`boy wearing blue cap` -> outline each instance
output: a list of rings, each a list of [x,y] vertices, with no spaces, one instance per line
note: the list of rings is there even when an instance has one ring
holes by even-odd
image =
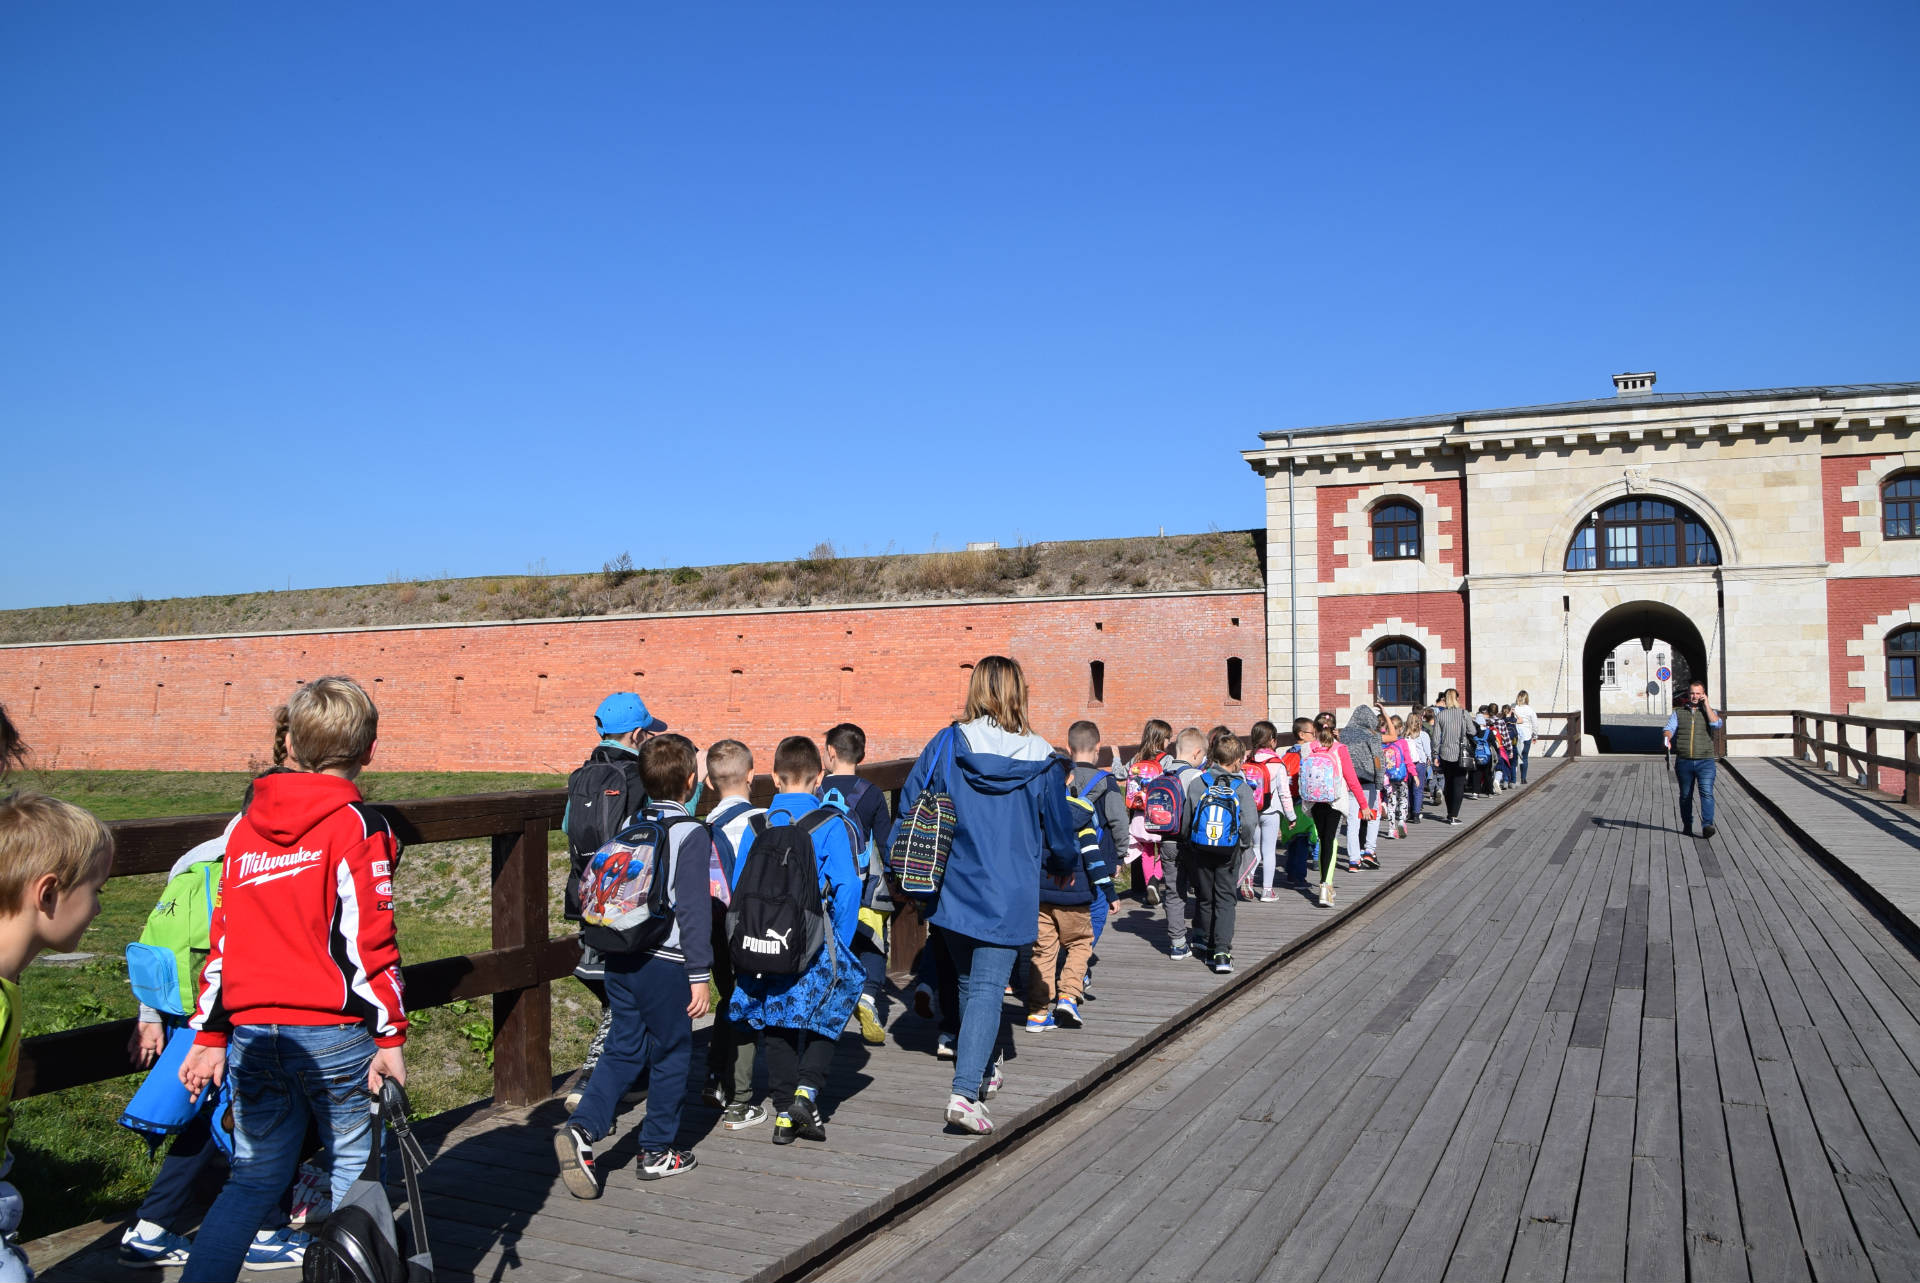
[[[641,745],[668,726],[652,714],[638,693],[620,691],[605,698],[595,711],[595,725],[601,739],[581,767],[570,775],[568,803],[562,826],[568,837],[570,871],[564,888],[564,913],[569,922],[580,920],[580,875],[596,851],[626,826],[648,803],[639,765]],[[606,995],[604,958],[594,949],[584,948],[574,973],[601,1003],[601,1018],[583,1064],[567,1096],[568,1108],[576,1106],[604,1049],[612,1021]]]

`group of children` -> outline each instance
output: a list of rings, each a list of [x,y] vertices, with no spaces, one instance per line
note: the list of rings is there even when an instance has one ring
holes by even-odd
[[[569,782],[567,914],[582,924],[581,978],[603,1002],[603,1016],[554,1144],[565,1185],[576,1197],[598,1198],[604,1185],[595,1160],[622,1100],[647,1092],[636,1175],[650,1181],[692,1170],[696,1158],[676,1143],[693,1064],[693,1021],[714,1014],[702,1095],[732,1131],[771,1121],[774,1144],[826,1140],[822,1095],[840,1035],[854,1021],[868,1043],[883,1043],[888,934],[897,888],[885,857],[896,821],[885,795],[858,775],[866,737],[853,723],[780,741],[770,767],[776,792],[765,807],[752,802],[753,752],[733,738],[699,749],[623,691],[596,710],[599,744]],[[134,975],[143,1018],[129,1052],[154,1073],[124,1122],[178,1135],[161,1180],[121,1242],[127,1264],[186,1265],[187,1279],[232,1279],[242,1266],[300,1265],[306,1245],[288,1215],[341,1197],[377,1143],[360,1090],[403,1079],[406,1030],[391,893],[400,847],[379,811],[365,805],[353,780],[372,758],[379,716],[365,690],[346,677],[307,682],[277,714],[274,769],[257,778],[223,836],[181,857],[153,920],[154,971]],[[1256,722],[1248,737],[1149,720],[1132,760],[1104,768],[1101,728],[1085,720],[1070,727],[1066,791],[1081,825],[1079,866],[1041,872],[1036,942],[1023,950],[1007,992],[1023,997],[1028,1032],[1081,1027],[1097,955],[1123,866],[1145,902],[1164,909],[1170,954],[1231,973],[1237,904],[1296,888],[1331,908],[1343,834],[1347,869],[1379,868],[1377,841],[1406,837],[1438,787],[1432,709],[1397,715],[1367,704],[1340,730],[1332,713],[1296,720],[1287,745],[1272,722]],[[80,807],[19,792],[0,800],[0,1064],[8,1097],[19,1048],[19,973],[38,951],[72,949],[94,914],[113,856],[110,831]],[[1485,708],[1474,722],[1474,754],[1487,794],[1511,785],[1525,743],[1513,709]],[[217,1149],[232,1169],[196,1240],[176,1232],[188,1186]],[[939,949],[924,954],[914,1007],[928,1017],[958,1010]],[[30,1276],[12,1238],[19,1199],[0,1183],[0,1283]],[[296,1196],[297,1175],[310,1155],[327,1189]],[[2,770],[24,750],[4,724]],[[953,1026],[943,1019],[937,1054],[953,1055]],[[754,1100],[756,1062],[765,1065],[767,1102]]]

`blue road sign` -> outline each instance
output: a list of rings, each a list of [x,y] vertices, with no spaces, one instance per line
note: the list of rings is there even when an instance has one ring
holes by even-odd
[[[1657,679],[1661,682],[1666,682],[1671,680],[1671,670],[1667,667],[1660,667],[1656,673]]]

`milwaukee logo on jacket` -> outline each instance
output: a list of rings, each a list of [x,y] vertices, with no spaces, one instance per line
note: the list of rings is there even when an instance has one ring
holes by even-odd
[[[364,1025],[380,1046],[401,1046],[406,1034],[399,955],[393,919],[391,881],[398,846],[382,815],[365,803],[353,782],[329,775],[290,772],[257,779],[252,805],[232,829],[227,840],[220,896],[211,924],[211,950],[203,970],[194,1024],[197,1044],[223,1046],[235,1025]]]

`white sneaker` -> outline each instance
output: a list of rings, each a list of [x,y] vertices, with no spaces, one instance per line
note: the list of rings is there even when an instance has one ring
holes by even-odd
[[[971,1133],[984,1135],[992,1131],[994,1126],[983,1103],[969,1100],[958,1094],[952,1094],[945,1111],[945,1121]]]
[[[941,1033],[938,1037],[936,1048],[936,1058],[942,1060],[954,1060],[957,1054],[954,1037]]]
[[[118,1247],[118,1259],[122,1265],[132,1267],[177,1267],[185,1264],[190,1256],[191,1240],[185,1236],[170,1232],[154,1222],[140,1220],[125,1231]]]
[[[991,1097],[998,1094],[1004,1086],[1005,1078],[1001,1065],[997,1061],[990,1066],[982,1087],[982,1097]]]

